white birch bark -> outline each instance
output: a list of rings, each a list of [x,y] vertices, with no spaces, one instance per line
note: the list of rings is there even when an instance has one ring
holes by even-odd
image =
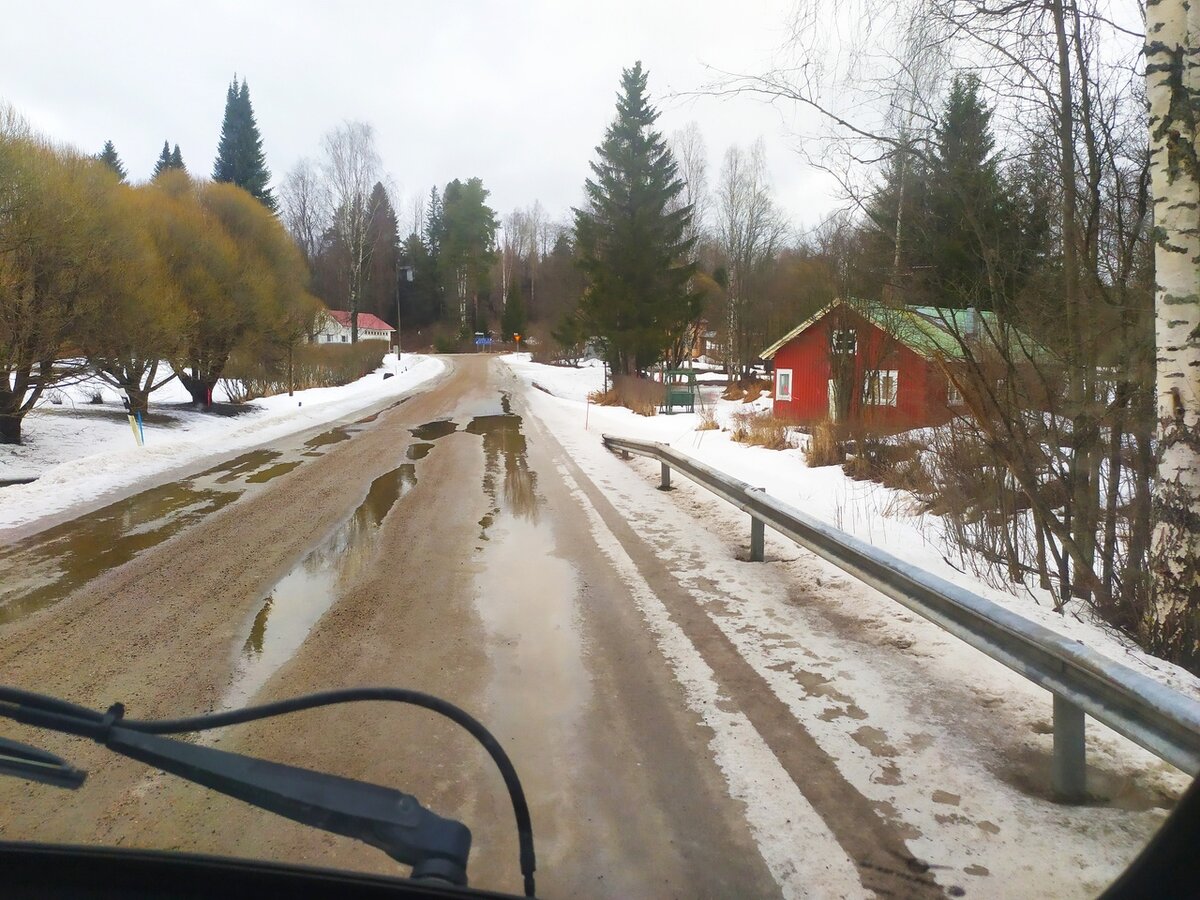
[[[1196,120],[1200,110],[1200,4],[1183,0],[1147,0],[1147,88],[1150,107],[1151,170],[1155,220],[1157,392],[1159,454],[1154,506],[1155,516],[1151,560],[1155,591],[1147,624],[1147,635],[1151,648],[1186,665],[1200,660],[1200,177]]]

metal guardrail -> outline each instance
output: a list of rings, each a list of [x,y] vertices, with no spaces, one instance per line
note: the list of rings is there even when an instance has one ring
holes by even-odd
[[[669,490],[671,469],[675,469],[751,516],[751,561],[762,561],[765,524],[1053,693],[1054,749],[1052,774],[1054,790],[1065,800],[1086,799],[1085,713],[1192,776],[1200,775],[1200,703],[1049,629],[819,521],[749,485],[662,444],[603,435],[607,448],[652,458],[661,462],[661,487]]]

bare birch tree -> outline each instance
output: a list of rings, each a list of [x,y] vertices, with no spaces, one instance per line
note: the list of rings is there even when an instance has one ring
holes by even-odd
[[[1155,590],[1147,621],[1148,638],[1153,649],[1194,665],[1200,661],[1200,163],[1200,129],[1196,120],[1200,104],[1200,5],[1186,0],[1151,0],[1146,7],[1146,74],[1149,103],[1150,162],[1155,222],[1158,463],[1154,502],[1154,523],[1151,563]]]
[[[372,241],[369,227],[377,210],[373,206],[373,187],[380,179],[382,164],[375,146],[373,127],[362,122],[347,122],[325,135],[322,141],[324,156],[321,167],[329,194],[331,211],[331,226],[336,237],[343,245],[347,255],[348,310],[351,324],[351,343],[357,343],[359,307],[368,276]]]
[[[675,202],[679,207],[688,206],[692,207],[692,216],[686,237],[693,242],[693,255],[697,252],[707,229],[712,207],[712,198],[708,181],[708,156],[704,138],[696,121],[691,121],[684,128],[674,131],[670,140],[671,148],[679,167],[679,172],[685,186]]]
[[[306,261],[310,266],[315,258],[323,234],[328,225],[329,208],[328,190],[317,169],[310,159],[302,158],[286,175],[279,189],[280,209],[281,220],[299,247]]]
[[[733,145],[726,152],[716,192],[715,207],[717,242],[728,263],[728,295],[725,324],[727,331],[727,355],[732,371],[740,373],[748,365],[752,355],[750,321],[750,312],[756,299],[757,277],[764,263],[773,258],[787,231],[787,224],[770,195],[763,140],[759,138],[748,153]]]

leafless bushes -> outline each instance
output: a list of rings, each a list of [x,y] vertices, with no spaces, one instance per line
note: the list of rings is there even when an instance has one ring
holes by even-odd
[[[789,430],[787,424],[776,418],[770,413],[746,410],[734,413],[731,417],[731,437],[734,441],[775,450],[783,450],[789,447]]]
[[[771,382],[751,377],[731,382],[721,396],[723,400],[751,402],[758,399],[762,396],[763,391],[769,392],[772,387]]]
[[[699,423],[696,428],[697,431],[701,431],[718,430],[720,426],[716,419],[715,409],[711,407],[704,407],[699,410]]]
[[[630,376],[614,376],[612,386],[606,391],[595,391],[589,397],[591,402],[604,406],[623,406],[640,415],[651,416],[656,414],[664,396],[664,386],[657,382]]]
[[[334,387],[350,383],[378,369],[388,348],[386,341],[364,340],[354,344],[306,344],[296,348],[290,361],[291,375],[289,380],[289,361],[286,355],[267,359],[255,354],[239,353],[231,357],[227,369],[228,377],[222,381],[230,401],[237,402],[288,392],[291,387],[297,390],[321,387]]]
[[[836,426],[829,422],[823,422],[813,428],[810,441],[805,456],[808,467],[820,467],[841,464],[845,459],[845,453],[841,443],[838,439]]]

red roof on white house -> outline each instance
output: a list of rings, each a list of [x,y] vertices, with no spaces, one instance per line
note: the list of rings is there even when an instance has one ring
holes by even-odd
[[[363,312],[359,312],[357,316],[358,329],[367,329],[383,331],[394,331],[394,327],[373,314]],[[341,325],[347,328],[351,327],[349,311],[341,310],[328,310],[328,314]]]

